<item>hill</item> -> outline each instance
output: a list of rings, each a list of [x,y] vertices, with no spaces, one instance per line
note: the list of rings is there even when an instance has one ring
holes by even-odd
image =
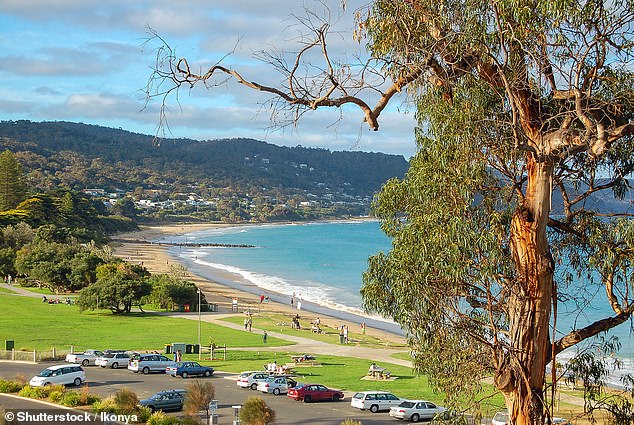
[[[332,152],[328,150],[302,147],[282,147],[251,139],[230,139],[199,141],[188,139],[176,139],[162,140],[160,144],[153,143],[153,137],[123,130],[69,122],[1,121],[0,126],[0,148],[14,151],[22,161],[32,184],[38,187],[60,185],[75,189],[98,187],[108,190],[163,189],[167,187],[182,191],[189,187],[238,187],[248,191],[258,187],[305,191],[319,195],[336,194],[367,197],[377,191],[385,181],[392,177],[403,177],[409,163],[401,156],[361,152]]]

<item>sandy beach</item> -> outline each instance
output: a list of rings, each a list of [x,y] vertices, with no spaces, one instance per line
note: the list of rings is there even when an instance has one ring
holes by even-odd
[[[138,231],[118,234],[112,237],[113,241],[111,245],[115,255],[127,261],[141,263],[153,274],[167,273],[176,268],[184,269],[184,266],[168,254],[168,246],[146,243],[170,235],[182,234],[214,228],[230,226],[222,223],[206,223],[204,224],[177,224],[157,226],[144,226]],[[292,317],[299,312],[293,309],[289,305],[273,301],[261,303],[258,295],[233,288],[205,278],[186,270],[185,278],[194,283],[203,291],[208,302],[218,305],[218,313],[225,313],[232,312],[232,305],[234,297],[238,299],[238,315],[248,310],[252,312],[272,312],[284,314]],[[334,328],[340,325],[346,325],[355,332],[360,332],[360,324],[345,320],[346,315],[342,312],[324,308],[319,308],[318,316],[323,324]],[[367,334],[395,343],[405,343],[405,337],[368,325],[366,329]],[[310,317],[317,314],[305,311],[299,313],[305,317]],[[231,275],[227,275],[227,279],[231,279]]]

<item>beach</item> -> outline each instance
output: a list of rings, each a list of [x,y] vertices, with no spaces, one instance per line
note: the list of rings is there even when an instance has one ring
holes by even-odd
[[[227,227],[230,225],[219,223],[205,223],[203,224],[178,224],[155,226],[142,226],[139,231],[118,234],[113,237],[112,248],[115,255],[129,262],[142,264],[152,274],[168,273],[174,270],[185,270],[185,279],[191,281],[202,290],[208,302],[217,305],[219,313],[235,312],[233,301],[237,298],[238,308],[237,314],[242,314],[246,311],[278,313],[293,317],[297,314],[312,320],[318,316],[324,326],[335,328],[346,324],[353,332],[360,332],[359,320],[346,312],[320,306],[306,305],[301,312],[285,303],[283,296],[270,296],[268,302],[262,303],[255,287],[253,292],[244,291],[236,288],[237,285],[229,285],[208,279],[188,269],[174,257],[169,255],[169,245],[147,243],[174,235],[178,235],[215,228]],[[390,331],[390,327],[379,322],[366,320],[366,330],[367,334],[389,342],[404,344],[406,340],[402,334]],[[228,273],[220,279],[223,283],[235,280],[235,276]],[[307,307],[313,311],[305,311]]]

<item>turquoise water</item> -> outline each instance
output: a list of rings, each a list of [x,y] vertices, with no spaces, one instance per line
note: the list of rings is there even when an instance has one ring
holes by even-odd
[[[256,248],[173,248],[169,253],[175,256],[191,270],[206,277],[223,283],[221,275],[233,274],[236,281],[229,284],[237,288],[236,282],[243,282],[251,287],[241,289],[266,295],[279,294],[288,301],[294,293],[298,299],[329,308],[363,315],[361,300],[359,292],[368,257],[380,251],[390,251],[390,240],[381,232],[378,221],[351,221],[300,224],[239,226],[213,229],[169,238],[170,242],[237,244],[252,245]],[[572,300],[559,305],[557,332],[558,338],[575,327],[580,328],[596,320],[613,315],[605,299],[604,291],[581,282],[578,288],[573,291],[589,302],[581,306]],[[617,356],[624,361],[624,370],[633,371],[634,346],[629,321],[610,333],[619,337],[621,348]],[[566,353],[562,358],[570,357],[571,353]]]

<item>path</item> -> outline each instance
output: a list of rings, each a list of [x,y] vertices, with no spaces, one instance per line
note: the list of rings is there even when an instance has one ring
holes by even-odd
[[[361,358],[380,363],[390,363],[412,368],[412,364],[409,360],[405,360],[392,357],[392,354],[398,353],[402,353],[404,349],[376,348],[365,347],[354,344],[333,344],[304,337],[284,334],[271,331],[267,331],[269,336],[291,341],[296,344],[292,346],[240,347],[241,351],[292,351],[296,353],[320,354]],[[228,322],[221,319],[237,316],[234,314],[229,314],[207,313],[201,315],[201,320],[203,321],[238,330],[244,330],[243,325]],[[159,313],[165,315],[192,320],[198,320],[198,315],[175,313]],[[261,330],[253,328],[257,333]]]

